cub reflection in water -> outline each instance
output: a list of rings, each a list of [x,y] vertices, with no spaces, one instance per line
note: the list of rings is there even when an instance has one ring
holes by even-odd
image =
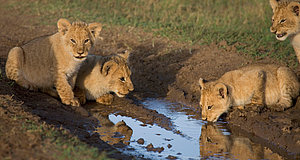
[[[201,135],[199,139],[200,147],[200,154],[202,158],[209,158],[213,157],[224,158],[244,160],[253,159],[270,159],[279,160],[283,158],[277,154],[272,152],[271,150],[258,144],[253,143],[249,138],[231,135],[224,135],[217,125],[213,124],[206,124],[202,126]]]
[[[97,118],[99,121],[99,126],[101,127],[97,127],[95,132],[99,133],[100,137],[100,139],[111,145],[122,143],[126,145],[128,145],[130,144],[130,140],[133,133],[133,130],[123,121],[119,121],[119,122],[115,124],[111,121],[109,120],[108,115],[101,115],[100,113],[96,113],[92,115]]]

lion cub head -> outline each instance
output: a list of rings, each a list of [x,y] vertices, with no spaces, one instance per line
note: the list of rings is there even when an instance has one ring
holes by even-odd
[[[205,120],[209,121],[216,122],[221,115],[226,112],[227,112],[231,104],[231,98],[229,94],[228,93],[228,89],[226,85],[222,83],[214,82],[209,82],[205,83],[203,79],[201,78],[200,77],[199,82],[201,90],[200,106],[202,110],[202,119]]]
[[[134,89],[130,76],[131,76],[131,72],[128,66],[127,62],[129,55],[129,51],[127,51],[123,54],[120,54],[114,55],[107,57],[106,56],[107,60],[103,65],[101,70],[101,74],[108,80],[108,87],[110,91],[115,93],[118,97],[123,97],[129,93],[129,92],[134,90]]]
[[[85,60],[87,55],[88,55],[88,52],[95,42],[96,39],[100,37],[99,36],[102,26],[100,23],[93,23],[87,24],[83,22],[76,22],[70,23],[68,20],[64,19],[60,19],[57,23],[58,30],[62,38],[63,43],[67,52],[71,54],[74,58],[76,60],[80,61]]]
[[[299,32],[299,24],[300,20],[299,17],[299,13],[300,3],[298,2],[288,2],[285,0],[270,0],[270,4],[273,10],[272,22],[272,26],[270,27],[270,31],[275,34],[277,39],[283,41],[290,35],[295,34]]]

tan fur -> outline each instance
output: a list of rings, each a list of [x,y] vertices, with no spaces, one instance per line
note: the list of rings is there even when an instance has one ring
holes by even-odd
[[[6,64],[6,74],[8,78],[16,81],[16,83],[23,87],[33,90],[39,89],[53,96],[59,96],[65,105],[80,106],[78,99],[75,98],[72,90],[76,79],[77,73],[81,65],[85,60],[88,52],[95,42],[101,30],[101,24],[95,23],[87,24],[83,22],[74,22],[71,24],[67,19],[61,19],[57,22],[58,32],[52,35],[38,38],[32,40],[26,44],[20,47],[16,47],[10,50]]]
[[[270,4],[273,10],[272,22],[272,26],[270,27],[270,31],[276,34],[276,38],[281,41],[284,41],[287,37],[291,37],[291,42],[296,53],[299,62],[300,64],[300,18],[299,14],[300,6],[300,2],[298,1],[277,0],[270,0]]]
[[[254,65],[245,67],[232,71],[226,73],[218,80],[205,83],[201,77],[199,83],[201,87],[201,92],[200,105],[202,109],[202,119],[205,120],[214,122],[218,120],[219,116],[225,112],[227,112],[230,107],[243,106],[249,104],[253,104],[263,106],[268,106],[271,110],[281,111],[292,106],[293,104],[292,99],[296,98],[299,94],[299,88],[300,86],[297,78],[293,71],[289,68],[276,65]]]
[[[76,83],[76,92],[76,96],[80,97],[81,103],[85,103],[85,99],[91,100],[95,100],[99,103],[107,105],[111,104],[113,100],[113,96],[109,92],[114,92],[118,97],[123,97],[131,91],[133,91],[134,88],[130,78],[131,72],[128,66],[127,61],[129,54],[128,50],[125,54],[121,54],[108,56],[104,57],[95,55],[89,55],[86,62],[83,65],[79,72],[78,77]]]

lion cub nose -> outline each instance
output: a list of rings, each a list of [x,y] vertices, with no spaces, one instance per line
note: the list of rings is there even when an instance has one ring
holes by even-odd
[[[127,90],[132,91],[134,90],[134,87],[131,87]]]
[[[272,27],[270,27],[270,31],[275,34],[276,34],[277,31]]]
[[[133,91],[134,89],[133,85],[131,83],[128,87],[129,92],[130,91]]]
[[[81,55],[85,52],[83,51],[78,51],[77,53],[80,55]]]

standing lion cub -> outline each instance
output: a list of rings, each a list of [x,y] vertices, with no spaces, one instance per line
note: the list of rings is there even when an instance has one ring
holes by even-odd
[[[273,12],[272,21],[272,26],[270,27],[270,31],[275,34],[277,39],[281,41],[283,41],[289,37],[290,37],[292,45],[296,53],[297,59],[298,57],[298,62],[300,63],[300,15],[300,1],[298,0],[270,0],[270,4],[272,8]]]
[[[80,100],[83,105],[86,101],[86,99],[91,100],[96,100],[96,102],[107,105],[111,104],[113,100],[113,95],[109,92],[113,92],[119,97],[123,97],[127,94],[134,89],[132,82],[130,78],[131,72],[129,68],[127,63],[129,55],[129,51],[127,51],[123,54],[119,54],[102,57],[97,55],[89,55],[79,71],[78,76],[76,83],[75,94]]]
[[[199,80],[201,91],[200,106],[202,109],[202,119],[213,122],[217,121],[220,115],[228,111],[231,106],[243,106],[249,104],[268,106],[271,110],[281,111],[292,106],[293,104],[292,99],[297,97],[299,94],[299,89],[300,85],[296,76],[292,70],[286,67],[274,65],[254,65],[227,72],[218,80],[205,83],[201,77]]]
[[[32,90],[39,90],[54,96],[60,96],[62,103],[67,105],[78,106],[80,105],[79,100],[74,97],[73,89],[79,68],[86,58],[90,49],[93,45],[98,37],[102,28],[101,23],[95,23],[87,24],[83,22],[75,22],[71,23],[65,19],[60,19],[57,23],[58,32],[52,35],[34,39],[22,46],[11,49],[8,55],[6,66],[6,74],[8,78],[16,81],[16,83],[25,88]]]

